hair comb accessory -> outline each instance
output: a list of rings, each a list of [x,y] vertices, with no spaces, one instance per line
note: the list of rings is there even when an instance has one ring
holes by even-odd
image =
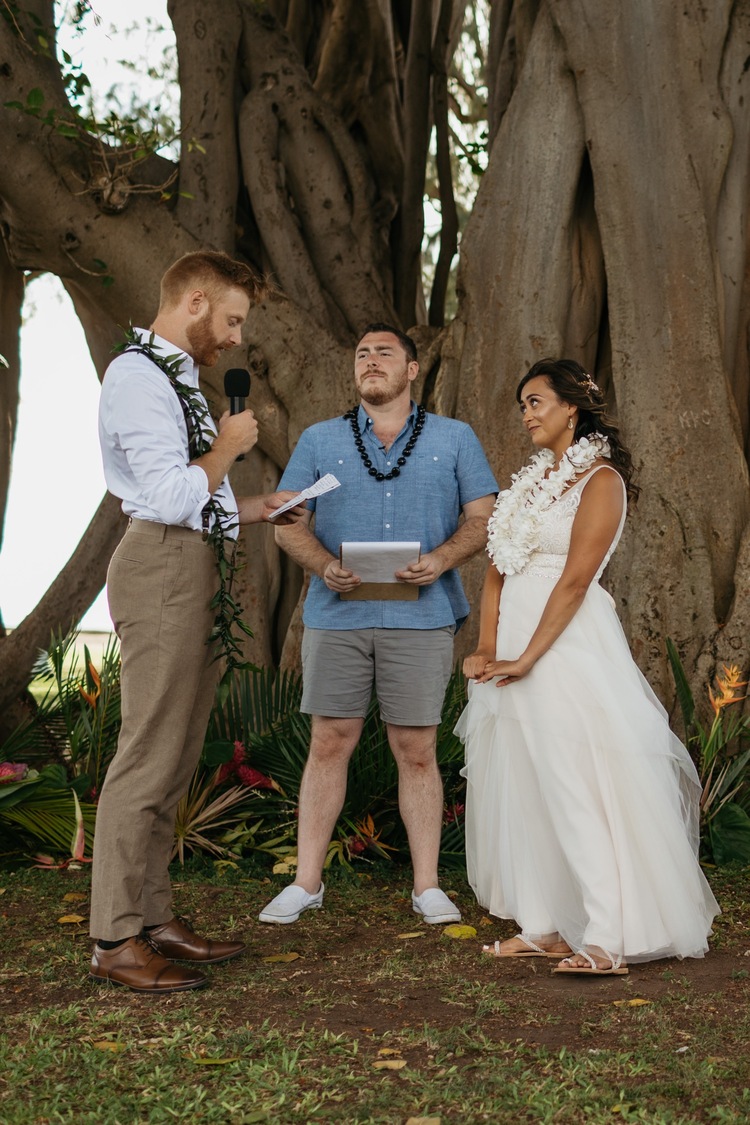
[[[589,393],[594,392],[601,393],[598,385],[593,380],[590,374],[584,373],[582,384]]]

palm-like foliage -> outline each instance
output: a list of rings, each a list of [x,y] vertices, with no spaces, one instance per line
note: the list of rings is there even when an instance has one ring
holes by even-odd
[[[34,714],[16,729],[2,747],[2,757],[6,760],[21,760],[33,763],[54,760],[63,766],[71,778],[85,778],[91,791],[98,792],[115,751],[120,722],[120,662],[118,641],[113,637],[103,653],[99,670],[93,663],[88,647],[83,648],[83,667],[75,645],[78,633],[73,632],[65,636],[52,636],[49,651],[41,653],[34,667],[34,679],[46,688]]]
[[[0,786],[0,838],[7,849],[18,850],[19,843],[36,847],[42,845],[62,852],[80,861],[86,849],[91,854],[95,817],[95,805],[79,801],[75,787],[70,783],[62,766],[51,764],[40,771],[30,770],[23,779],[13,784]]]
[[[301,679],[293,673],[286,672],[275,675],[268,669],[254,672],[244,671],[236,676],[223,706],[214,712],[209,729],[209,746],[227,748],[236,740],[246,745],[251,765],[276,780],[282,793],[263,795],[262,813],[268,833],[276,822],[280,832],[274,849],[254,835],[245,844],[274,852],[286,860],[296,831],[294,815],[310,739],[310,718],[300,713]],[[333,838],[334,858],[345,859],[347,855],[393,855],[406,859],[408,852],[406,834],[398,813],[398,770],[388,744],[385,725],[379,719],[376,699],[369,708],[358,747],[350,763],[346,801]],[[455,671],[449,684],[438,734],[438,762],[444,778],[449,805],[454,807],[463,785],[458,772],[463,764],[463,747],[452,732],[466,699],[463,678]],[[463,827],[459,811],[444,827],[441,862],[462,865],[464,861]]]
[[[179,857],[180,862],[184,863],[186,851],[199,851],[222,858],[234,854],[227,845],[226,830],[237,825],[236,807],[248,801],[248,790],[242,786],[234,786],[222,791],[218,789],[219,769],[206,776],[200,768],[193,777],[188,793],[182,798],[178,806],[175,825],[175,838],[172,855]]]

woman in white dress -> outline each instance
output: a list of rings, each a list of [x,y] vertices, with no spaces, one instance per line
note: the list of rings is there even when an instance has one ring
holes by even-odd
[[[471,679],[469,703],[456,728],[466,750],[466,842],[469,879],[480,903],[497,917],[516,919],[522,933],[484,949],[498,956],[544,956],[559,959],[556,971],[595,974],[627,973],[626,962],[703,955],[718,906],[697,861],[699,777],[685,748],[669,728],[666,713],[633,661],[612,600],[598,581],[619,539],[629,498],[636,498],[631,459],[606,413],[601,391],[577,362],[545,359],[534,365],[518,386],[517,399],[536,454],[498,498],[488,531],[489,566],[483,590],[478,650],[464,660],[464,673]]]

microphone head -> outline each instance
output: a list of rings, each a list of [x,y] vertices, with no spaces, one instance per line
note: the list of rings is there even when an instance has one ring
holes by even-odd
[[[224,390],[227,398],[244,398],[248,397],[250,390],[250,375],[247,369],[227,369],[224,378]]]

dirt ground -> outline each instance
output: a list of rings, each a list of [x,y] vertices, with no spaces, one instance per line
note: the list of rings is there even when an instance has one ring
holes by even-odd
[[[317,1027],[366,1039],[400,1027],[472,1025],[491,1040],[522,1041],[530,1045],[610,1047],[621,1041],[621,1017],[632,999],[654,1002],[669,996],[686,1007],[685,1036],[691,1038],[689,1011],[700,998],[702,1023],[725,1022],[747,1011],[750,987],[750,871],[715,877],[717,896],[726,900],[726,911],[717,921],[711,952],[705,959],[665,960],[631,966],[629,977],[585,978],[553,975],[554,962],[538,959],[501,961],[481,954],[481,943],[513,934],[513,923],[499,923],[479,910],[461,877],[449,877],[446,884],[477,935],[463,941],[447,937],[442,926],[428,927],[412,913],[404,870],[394,869],[395,883],[378,872],[359,877],[336,873],[330,879],[323,911],[307,912],[293,927],[258,924],[257,913],[281,883],[264,878],[238,878],[229,885],[189,876],[175,890],[180,907],[201,933],[242,936],[249,946],[240,959],[212,968],[210,989],[154,999],[109,986],[100,987],[86,977],[90,942],[86,932],[89,875],[85,872],[17,872],[0,879],[0,950],[4,964],[0,994],[0,1024],[11,1016],[84,1002],[141,1009],[190,1003],[193,1011],[217,1012],[228,1025],[264,1024],[282,1030]],[[594,1016],[610,1013],[604,1022],[597,1016],[595,1040],[591,1039]],[[284,953],[293,959],[267,961]],[[83,921],[60,921],[73,914]]]

